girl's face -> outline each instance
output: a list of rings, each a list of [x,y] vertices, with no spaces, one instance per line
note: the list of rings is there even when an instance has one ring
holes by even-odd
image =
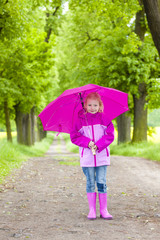
[[[95,99],[88,99],[87,101],[86,108],[87,112],[94,114],[98,112],[100,107],[99,102]]]

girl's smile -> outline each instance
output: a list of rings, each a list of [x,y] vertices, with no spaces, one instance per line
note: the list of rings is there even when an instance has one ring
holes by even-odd
[[[99,102],[95,99],[88,99],[87,102],[87,107],[86,105],[87,112],[94,114],[98,112],[99,110],[99,106],[100,108]]]

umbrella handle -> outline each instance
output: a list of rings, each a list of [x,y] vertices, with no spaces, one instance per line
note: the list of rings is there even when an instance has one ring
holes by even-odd
[[[96,155],[96,151],[92,146],[91,150],[93,155]]]
[[[83,110],[84,108],[84,104],[83,99],[81,93],[79,93],[80,98],[82,106]]]

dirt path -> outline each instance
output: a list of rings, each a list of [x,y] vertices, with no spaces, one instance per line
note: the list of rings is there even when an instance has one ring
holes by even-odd
[[[61,146],[57,146],[58,142],[56,139],[45,157],[33,158],[24,164],[21,169],[17,170],[13,173],[12,177],[8,178],[4,186],[0,186],[1,190],[0,197],[0,240],[24,239],[41,240],[84,240],[92,239],[125,240],[129,239],[140,240],[160,240],[160,164],[142,159],[137,158],[119,157],[111,157],[112,166],[108,168],[108,182],[107,180],[109,198],[108,203],[110,212],[113,216],[115,220],[107,221],[99,218],[99,208],[97,200],[97,212],[98,218],[94,221],[90,221],[85,218],[88,212],[88,205],[85,190],[85,179],[79,166],[69,166],[60,164],[60,159],[65,161],[69,158],[76,163],[79,159],[76,154],[70,154],[66,152],[65,145],[62,140],[62,148],[63,154],[58,152]]]

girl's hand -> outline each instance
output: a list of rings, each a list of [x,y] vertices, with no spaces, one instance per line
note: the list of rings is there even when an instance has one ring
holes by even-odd
[[[95,146],[94,142],[92,141],[90,141],[88,145],[89,148],[91,148]]]
[[[96,145],[95,144],[92,148],[96,151],[98,149]]]

